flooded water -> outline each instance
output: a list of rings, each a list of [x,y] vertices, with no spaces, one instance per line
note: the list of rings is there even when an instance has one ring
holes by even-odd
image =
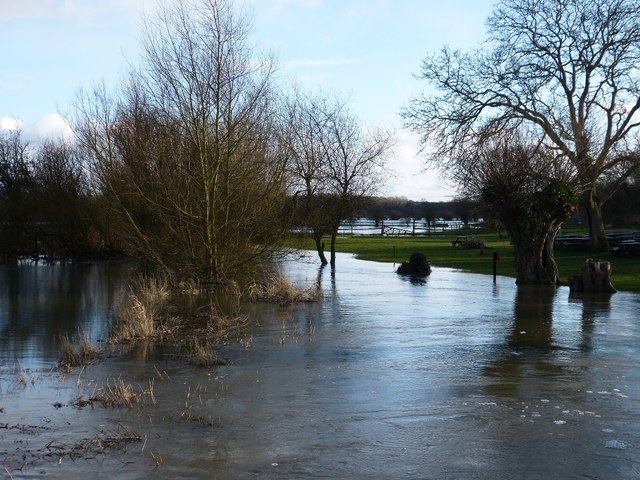
[[[320,269],[311,261],[288,260],[283,268],[294,281],[308,286],[319,280],[325,293],[323,302],[292,307],[251,305],[252,328],[238,341],[232,341],[220,350],[230,365],[200,368],[169,359],[146,360],[116,356],[66,376],[49,370],[57,358],[54,336],[66,330],[88,329],[93,339],[106,338],[118,289],[118,273],[100,266],[86,266],[80,271],[58,267],[25,267],[0,272],[0,474],[10,478],[190,478],[523,479],[640,479],[640,295],[619,292],[610,297],[569,298],[568,289],[516,288],[513,278],[499,278],[494,286],[491,277],[436,268],[424,283],[396,276],[393,265],[360,261],[339,254],[336,270]],[[144,386],[152,382],[156,402],[128,409],[72,406],[79,391],[116,377]],[[142,440],[117,451],[110,449],[72,458],[70,447],[124,428],[137,433]]]

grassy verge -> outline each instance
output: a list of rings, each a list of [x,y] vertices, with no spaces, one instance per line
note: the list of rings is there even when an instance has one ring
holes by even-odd
[[[437,234],[423,237],[391,237],[371,236],[343,237],[339,238],[336,247],[339,252],[355,253],[356,257],[365,260],[400,263],[409,259],[412,252],[424,253],[432,266],[455,268],[476,273],[493,274],[493,253],[498,252],[497,274],[501,275],[515,277],[513,249],[509,239],[494,233],[479,233],[475,231]],[[579,273],[585,258],[595,257],[610,261],[612,268],[612,282],[616,289],[640,293],[640,256],[628,257],[611,256],[610,254],[598,254],[592,255],[584,249],[566,248],[558,248],[555,253],[561,278],[564,284],[570,275]],[[472,235],[484,240],[486,246],[482,254],[476,249],[466,249],[459,247],[452,247],[452,241],[462,235]],[[288,245],[295,248],[315,249],[313,242],[308,239],[291,239]],[[329,239],[324,242],[329,246]]]

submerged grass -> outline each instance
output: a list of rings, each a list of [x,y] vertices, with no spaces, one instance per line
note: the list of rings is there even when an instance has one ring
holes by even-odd
[[[188,357],[188,361],[193,365],[203,367],[207,367],[215,365],[223,365],[229,362],[219,356],[215,350],[215,347],[205,342],[204,344],[199,341],[197,337],[193,341],[190,354]]]
[[[431,266],[454,268],[474,273],[493,274],[493,252],[498,253],[497,274],[515,278],[514,253],[509,238],[499,233],[473,230],[461,230],[456,232],[449,232],[412,237],[352,236],[339,237],[336,248],[340,252],[353,253],[360,259],[373,261],[399,263],[407,261],[411,254],[416,252],[425,254]],[[619,290],[635,292],[640,293],[640,256],[614,256],[609,253],[603,254],[591,254],[588,250],[577,248],[556,248],[555,256],[561,278],[566,283],[569,276],[579,273],[585,258],[599,258],[610,262],[612,269],[612,284]],[[453,247],[451,243],[461,236],[474,236],[484,241],[485,246],[483,250]],[[287,246],[314,251],[315,245],[311,239],[291,238]]]
[[[100,353],[100,349],[91,343],[87,332],[81,332],[78,336],[77,344],[74,344],[67,335],[63,335],[60,340],[60,344],[61,352],[59,361],[57,367],[70,372],[74,367],[83,366],[87,366],[95,362]]]
[[[294,303],[316,302],[322,299],[323,293],[319,283],[306,289],[298,287],[283,275],[275,275],[267,278],[264,282],[251,284],[247,290],[249,298],[255,302],[263,302],[276,303],[282,305],[288,305]]]
[[[73,403],[74,406],[81,407],[91,406],[98,404],[105,406],[131,408],[135,405],[139,404],[143,405],[156,403],[154,392],[154,384],[153,380],[149,380],[149,385],[147,389],[127,383],[123,379],[119,378],[107,382],[96,389],[94,393],[87,399],[81,392]]]
[[[152,338],[158,335],[162,329],[161,320],[163,312],[170,298],[170,290],[168,280],[163,277],[145,277],[136,277],[129,285],[126,294],[118,309],[116,322],[109,340],[110,344],[120,343]]]

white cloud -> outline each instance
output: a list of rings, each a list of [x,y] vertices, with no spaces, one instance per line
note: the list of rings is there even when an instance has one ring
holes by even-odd
[[[0,20],[8,20],[29,17],[49,17],[53,18],[64,17],[85,21],[91,18],[100,17],[103,13],[115,10],[137,14],[154,9],[159,2],[151,0],[104,0],[98,1],[70,0],[0,0]]]
[[[49,114],[37,120],[32,126],[29,126],[25,130],[25,134],[30,138],[36,139],[59,138],[69,139],[73,137],[73,132],[66,119],[59,114]]]
[[[30,16],[39,16],[45,14],[51,7],[54,1],[50,0],[23,0],[19,1],[13,0],[0,0],[0,20],[6,20]]]
[[[414,200],[442,201],[452,199],[456,194],[455,188],[439,173],[432,169],[426,169],[422,157],[418,155],[419,147],[419,140],[418,136],[406,130],[400,130],[396,136],[397,142],[388,165],[389,169],[395,172],[395,176],[391,178],[381,193],[386,196],[399,196]]]
[[[21,124],[21,122],[13,118],[9,117],[0,117],[0,130],[8,130],[10,131],[15,130],[19,128]]]
[[[22,133],[22,137],[26,140],[33,143],[38,143],[46,139],[61,139],[68,140],[72,139],[74,135],[72,130],[65,118],[61,115],[57,114],[49,114],[40,118],[33,123],[26,123],[20,120],[10,117],[0,117],[0,130],[15,130],[20,129]]]

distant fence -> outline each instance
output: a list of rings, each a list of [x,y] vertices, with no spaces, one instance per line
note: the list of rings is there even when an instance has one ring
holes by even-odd
[[[376,222],[370,219],[356,219],[346,221],[341,224],[338,233],[342,235],[372,235],[395,236],[402,236],[423,235],[431,233],[454,231],[467,227],[472,228],[478,228],[482,226],[484,222],[476,222],[466,223],[457,219],[445,221],[440,219],[434,222],[428,222],[424,219],[411,219],[387,220]]]
[[[607,240],[610,246],[612,255],[640,255],[640,232],[629,230],[614,230],[606,233]],[[556,239],[555,245],[559,248],[581,248],[588,249],[590,245],[589,235],[583,234],[581,235],[559,235]]]

